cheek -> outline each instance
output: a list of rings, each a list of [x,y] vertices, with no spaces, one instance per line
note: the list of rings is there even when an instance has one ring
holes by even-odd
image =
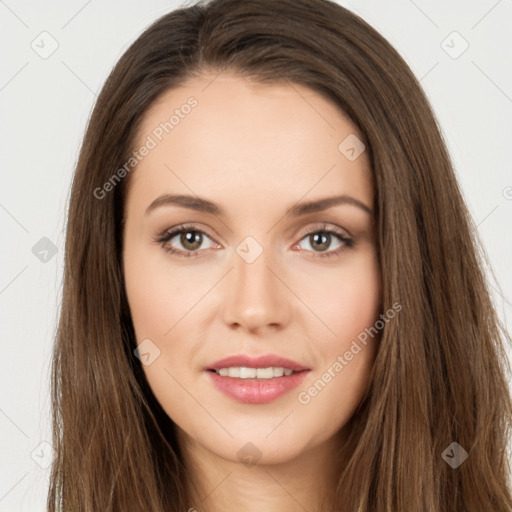
[[[163,250],[156,250],[148,248],[132,247],[128,243],[124,263],[124,271],[127,297],[138,343],[144,338],[167,339],[169,333],[187,314],[198,300],[207,290],[206,284],[209,282],[201,272],[188,272],[182,267],[170,264]]]
[[[150,364],[141,364],[149,385],[157,399],[174,420],[175,412],[180,413],[188,397],[184,389],[191,389],[193,385],[190,374],[182,361],[190,360],[194,348],[187,334],[189,327],[187,313],[198,299],[194,279],[183,280],[184,273],[177,269],[170,270],[162,257],[154,258],[153,254],[135,247],[131,253],[127,251],[124,266],[126,292],[135,333],[136,346],[144,341],[151,354]],[[151,344],[147,344],[146,339],[151,340]]]
[[[326,283],[324,296],[316,295],[315,301],[311,308],[321,312],[321,319],[331,330],[322,329],[323,336],[315,335],[318,358],[322,362],[315,373],[301,388],[298,400],[305,413],[314,415],[326,425],[326,432],[333,432],[348,421],[357,408],[367,387],[381,333],[370,329],[374,327],[381,313],[381,279],[377,255],[373,252],[353,262],[354,264],[340,269],[336,277]]]
[[[158,355],[150,364],[142,366],[150,385],[159,400],[173,401],[173,397],[178,398],[178,408],[182,400],[180,384],[188,386],[193,378],[185,362],[192,361],[198,345],[194,340],[194,333],[197,323],[194,319],[202,304],[197,304],[211,286],[211,280],[200,271],[191,272],[177,265],[172,266],[163,254],[158,251],[146,249],[139,244],[132,247],[127,242],[124,264],[124,269],[126,292],[135,333],[136,346],[148,338],[153,343],[148,346]]]
[[[318,316],[329,329],[324,328],[320,331],[325,344],[324,351],[341,350],[348,343],[376,321],[380,313],[381,305],[381,279],[378,259],[374,251],[370,251],[354,256],[350,261],[328,274],[323,274],[310,282],[304,293],[312,310],[318,313]]]

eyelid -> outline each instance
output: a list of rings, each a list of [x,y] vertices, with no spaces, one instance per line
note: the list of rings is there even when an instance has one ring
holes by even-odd
[[[155,239],[156,240],[163,238],[172,233],[174,233],[173,236],[175,236],[181,232],[186,230],[195,231],[205,234],[214,242],[219,245],[222,243],[217,242],[217,235],[213,235],[208,228],[199,223],[185,223],[183,224],[179,224],[175,226],[167,228],[160,232]]]
[[[344,238],[348,238],[353,239],[352,235],[348,231],[333,224],[328,223],[324,222],[319,225],[315,225],[310,229],[307,230],[302,234],[301,239],[310,234],[318,232],[333,232]]]

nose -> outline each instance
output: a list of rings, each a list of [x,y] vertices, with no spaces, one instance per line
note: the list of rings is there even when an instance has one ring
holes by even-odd
[[[271,256],[269,249],[265,249],[256,260],[250,263],[237,253],[233,254],[233,268],[224,284],[223,321],[231,328],[237,328],[252,332],[256,331],[279,330],[285,327],[289,321],[290,317],[291,301],[294,294],[285,286],[286,279],[276,262]]]

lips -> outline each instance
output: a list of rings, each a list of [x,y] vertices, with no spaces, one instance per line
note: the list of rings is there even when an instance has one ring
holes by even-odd
[[[247,404],[263,404],[271,402],[284,395],[301,384],[311,369],[293,360],[277,355],[267,355],[256,357],[252,357],[244,355],[234,355],[215,362],[204,369],[215,388],[231,399]],[[257,378],[241,378],[219,375],[218,370],[235,367],[246,368],[280,368],[293,371],[292,373],[276,377],[263,379]]]

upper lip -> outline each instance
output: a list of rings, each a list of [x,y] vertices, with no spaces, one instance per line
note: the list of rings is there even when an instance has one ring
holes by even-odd
[[[270,354],[257,357],[253,357],[241,354],[227,357],[217,361],[206,367],[205,370],[218,370],[222,368],[237,367],[257,368],[280,367],[297,371],[309,370],[310,368],[302,365],[295,361],[278,355]]]

